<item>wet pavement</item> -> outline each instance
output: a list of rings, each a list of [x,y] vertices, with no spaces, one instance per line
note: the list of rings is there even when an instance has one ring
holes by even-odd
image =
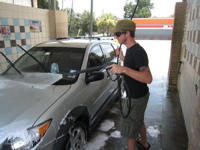
[[[171,41],[138,41],[146,50],[148,54],[150,67],[153,75],[153,82],[149,85],[150,93],[150,97],[146,111],[145,116],[145,122],[147,130],[147,137],[148,141],[151,145],[150,150],[187,150],[188,140],[187,136],[180,103],[178,92],[176,88],[168,85],[168,78],[167,76],[169,60],[170,53]],[[120,132],[120,122],[121,114],[119,104],[119,100],[116,100],[112,107],[108,110],[99,124],[93,132],[89,139],[87,145],[86,150],[127,150],[127,144],[125,138],[121,137]],[[139,148],[136,149],[139,150]]]

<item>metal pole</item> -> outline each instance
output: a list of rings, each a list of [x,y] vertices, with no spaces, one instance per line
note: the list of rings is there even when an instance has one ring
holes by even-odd
[[[72,0],[71,10],[70,15],[70,20],[68,33],[70,35],[71,28],[72,16],[73,8],[73,4],[74,0]]]
[[[93,0],[91,0],[91,9],[90,22],[90,37],[92,37],[93,31]]]
[[[51,8],[51,0],[48,0],[48,5],[50,11]]]
[[[56,10],[56,0],[50,0],[51,4],[51,10]],[[50,4],[50,3],[49,2],[49,4]]]

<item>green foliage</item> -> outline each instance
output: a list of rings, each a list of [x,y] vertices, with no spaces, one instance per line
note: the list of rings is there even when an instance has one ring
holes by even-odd
[[[67,11],[68,15],[68,26],[69,36],[85,36],[89,34],[90,30],[90,16],[91,16],[90,12],[85,10],[82,14],[78,13],[76,13],[72,10],[70,9],[66,9],[63,11]],[[115,26],[116,22],[116,17],[115,17],[111,14],[103,14],[98,20],[95,18],[95,14],[93,14],[93,32],[95,32],[99,31],[99,32],[104,34],[106,33],[108,37],[111,29]]]
[[[68,16],[68,26],[69,36],[87,36],[85,35],[89,34],[90,28],[90,14],[91,16],[90,12],[85,10],[82,14],[78,13],[75,13],[73,10],[69,9],[65,9],[66,12],[67,10]],[[97,31],[96,19],[95,18],[93,13],[93,30],[94,32]]]
[[[109,14],[103,14],[97,22],[98,31],[101,33],[103,33],[103,37],[106,32],[107,36],[109,36],[111,30],[116,24],[116,19],[112,14],[108,13]]]
[[[48,9],[49,6],[47,1],[45,0],[37,0],[38,6],[38,8],[47,9]]]
[[[47,9],[49,9],[49,4],[47,0],[37,0],[38,6],[38,8]],[[60,10],[59,6],[57,5],[59,5],[58,0],[56,0],[56,10]]]
[[[80,22],[81,26],[81,33],[85,36],[87,34],[89,34],[90,28],[90,12],[85,10],[84,9],[83,15],[82,13]]]
[[[76,13],[72,10],[70,9],[65,10],[67,11],[68,17],[68,33],[69,31],[68,35],[71,36],[77,36],[79,31],[81,27],[80,23],[81,17],[80,19],[81,14],[80,13]]]
[[[154,4],[150,2],[152,1],[150,0],[140,0],[138,6],[136,10],[133,18],[146,18],[151,17],[151,9],[155,8],[154,7]],[[130,18],[132,17],[132,13],[133,13],[136,6],[137,5],[132,3],[133,2],[128,2],[130,3],[126,3],[126,5],[124,7],[124,12],[125,10],[124,17],[125,18]],[[137,3],[138,0],[135,0],[136,4]]]

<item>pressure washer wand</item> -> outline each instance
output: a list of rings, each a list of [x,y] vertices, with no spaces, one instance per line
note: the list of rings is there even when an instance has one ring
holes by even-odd
[[[114,62],[109,62],[111,63],[107,63],[103,65],[89,68],[74,72],[70,73],[64,74],[64,76],[73,75],[75,75],[83,73],[97,71],[101,69],[105,68],[110,65],[115,64],[117,63]]]
[[[119,66],[119,57],[122,44],[120,44],[119,49],[119,54],[117,56],[117,63]]]

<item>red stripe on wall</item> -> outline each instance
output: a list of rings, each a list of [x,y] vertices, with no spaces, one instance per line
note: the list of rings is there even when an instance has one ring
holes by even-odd
[[[136,28],[173,28],[173,25],[163,26],[165,25],[136,25]]]

